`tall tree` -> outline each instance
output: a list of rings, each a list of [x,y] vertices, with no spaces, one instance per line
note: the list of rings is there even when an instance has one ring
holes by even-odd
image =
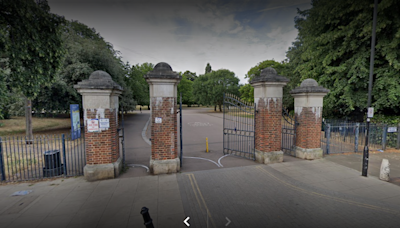
[[[114,81],[121,85],[124,90],[119,100],[119,104],[125,111],[134,110],[136,103],[132,96],[132,91],[130,87],[126,86],[125,78],[131,68],[122,62],[118,52],[114,50],[112,44],[108,43],[97,33],[95,29],[89,27],[77,21],[66,21],[63,31],[62,38],[64,41],[63,45],[66,52],[63,60],[61,69],[58,75],[56,75],[54,83],[50,85],[43,86],[37,98],[33,101],[37,111],[45,110],[48,112],[65,112],[69,110],[69,104],[74,103],[81,103],[81,97],[73,87],[76,83],[88,78],[93,71],[98,70],[102,70],[110,74]]]
[[[4,47],[5,54],[9,61],[10,77],[9,85],[19,90],[26,98],[26,110],[27,136],[29,140],[32,138],[31,113],[31,100],[37,96],[43,85],[52,83],[57,75],[57,71],[61,65],[63,53],[62,42],[60,29],[64,19],[56,15],[50,13],[50,8],[45,0],[38,1],[28,0],[2,0],[0,3],[0,24],[2,28],[0,31],[0,46]]]
[[[212,69],[210,64],[208,62],[205,69],[205,74],[210,73],[211,73]]]
[[[213,105],[218,106],[220,111],[222,111],[223,97],[223,93],[229,93],[239,95],[239,78],[232,72],[226,69],[221,69],[216,71],[212,71],[211,73],[199,76],[199,78],[194,81],[193,87],[193,91],[195,100],[201,104],[206,105]]]
[[[186,73],[182,74],[181,73],[182,78],[180,82],[177,87],[178,91],[178,100],[179,102],[179,97],[182,92],[182,102],[183,104],[187,104],[189,108],[194,102],[193,93],[193,81],[192,81],[187,78],[191,76],[192,75]]]
[[[255,66],[250,69],[245,76],[245,78],[248,78],[249,82],[256,76],[260,76],[261,70],[270,67],[274,68],[277,72],[277,74],[284,76],[290,79],[290,81],[283,89],[283,106],[290,110],[294,110],[294,101],[292,97],[289,92],[297,86],[298,86],[300,81],[300,77],[293,73],[291,65],[286,62],[277,62],[274,60],[266,60],[259,63]],[[246,84],[240,88],[240,93],[241,98],[249,102],[254,102],[254,88],[250,84]]]
[[[295,18],[295,23],[299,33],[293,48],[288,50],[289,62],[297,61],[294,69],[303,79],[313,78],[332,91],[324,98],[324,115],[354,115],[362,118],[367,105],[368,82],[373,12],[373,1],[358,0],[352,1],[341,0],[337,1],[319,0],[312,2],[312,8],[308,10],[298,11],[299,16]],[[400,1],[390,0],[381,0],[378,7],[376,34],[376,43],[372,98],[372,105],[377,112],[388,114],[400,114],[400,64],[399,60],[400,52],[400,7]]]
[[[195,72],[192,72],[187,70],[187,71],[184,72],[184,74],[188,80],[193,81],[197,78],[197,76]]]
[[[149,86],[147,82],[145,80],[143,76],[148,73],[148,72],[153,70],[154,66],[154,64],[145,62],[147,63],[133,65],[131,68],[127,78],[126,77],[126,82],[133,92],[133,99],[136,100],[139,105],[145,105],[149,106],[150,102]]]

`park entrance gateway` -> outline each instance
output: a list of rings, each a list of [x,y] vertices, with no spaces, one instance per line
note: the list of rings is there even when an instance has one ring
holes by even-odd
[[[231,94],[224,94],[223,103],[223,154],[229,154],[249,159],[255,160],[255,122],[256,108],[255,104],[246,102],[235,96]]]

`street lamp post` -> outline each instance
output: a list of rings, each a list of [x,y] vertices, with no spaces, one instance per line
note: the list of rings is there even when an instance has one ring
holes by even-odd
[[[368,94],[368,102],[367,106],[369,109],[371,105],[372,87],[373,80],[374,60],[375,51],[376,33],[376,28],[377,12],[378,0],[374,0],[374,5],[373,22],[372,37],[371,46],[370,67],[369,81]],[[367,116],[366,134],[365,137],[365,145],[363,153],[363,155],[362,176],[367,176],[368,170],[369,154],[368,141],[368,137],[370,129],[370,118],[368,114]]]

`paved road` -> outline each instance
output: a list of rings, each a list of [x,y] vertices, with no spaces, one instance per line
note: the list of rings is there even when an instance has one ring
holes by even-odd
[[[190,158],[184,159],[184,166],[181,173],[155,176],[149,174],[141,167],[131,168],[119,178],[94,182],[86,182],[83,177],[52,180],[35,183],[27,183],[0,185],[0,227],[141,227],[145,227],[139,209],[144,206],[148,207],[155,227],[186,227],[182,222],[187,216],[192,227],[225,227],[229,218],[231,222],[227,227],[400,227],[400,187],[393,184],[381,181],[372,175],[363,178],[358,171],[329,161],[331,157],[312,161],[306,161],[286,156],[283,163],[264,165],[257,164],[251,161],[234,157],[226,157],[220,160],[223,167],[219,167],[210,161]],[[187,139],[184,145],[186,155],[201,157],[217,162],[222,154],[222,150],[218,151],[218,137],[222,138],[219,114],[202,114],[186,111],[184,124],[199,122],[210,124],[192,124],[192,127],[186,126],[184,135]],[[147,165],[150,154],[150,147],[142,138],[141,131],[145,125],[149,115],[144,112],[127,118],[126,124],[127,164],[143,163]],[[203,150],[204,137],[210,137],[211,153],[206,154]],[[33,192],[24,196],[11,196],[15,191],[32,190]]]
[[[186,173],[177,176],[185,214],[190,217],[191,227],[208,227],[223,227],[230,221],[229,227],[397,227],[400,222],[400,190],[397,186],[374,179],[362,177],[355,171],[327,161],[321,160],[312,162],[306,161],[296,161],[265,166],[261,165]]]
[[[390,182],[400,186],[400,153],[396,152],[391,152],[393,153],[387,152],[382,153],[380,152],[374,152],[369,155],[368,175],[377,177],[379,176],[382,159],[388,159],[390,164]],[[325,159],[342,165],[356,170],[361,174],[362,167],[362,163],[363,153],[349,153],[347,154],[329,155],[325,155]]]
[[[183,110],[183,119],[182,123],[183,133],[183,156],[181,172],[188,172],[202,170],[218,169],[225,167],[232,167],[254,165],[254,161],[245,159],[238,158],[233,156],[224,156],[222,148],[223,146],[223,124],[222,113],[209,113],[210,109],[200,108]],[[131,165],[136,163],[136,166],[129,169],[122,177],[143,176],[150,175],[143,166],[149,166],[151,147],[142,136],[142,131],[145,127],[151,113],[147,110],[133,115],[129,115],[125,116],[125,140],[126,162]],[[206,154],[206,136],[208,139],[210,152]],[[150,135],[150,125],[145,133],[147,139]],[[178,136],[178,148],[180,146]],[[179,133],[179,123],[178,125],[178,135]]]

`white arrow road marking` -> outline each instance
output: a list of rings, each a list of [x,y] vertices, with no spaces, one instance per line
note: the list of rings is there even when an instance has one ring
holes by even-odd
[[[224,226],[228,226],[231,222],[226,216],[226,220],[229,222]]]
[[[149,172],[149,168],[147,166],[139,164],[129,164],[126,166],[133,167],[142,167],[146,169],[147,171],[148,172]]]
[[[183,221],[186,226],[189,227],[190,225],[188,222],[188,220],[191,218],[189,217],[188,217]]]
[[[223,166],[220,161],[221,161],[221,159],[225,157],[230,155],[231,154],[226,154],[228,155],[225,155],[221,157],[218,159],[218,165],[219,163],[220,167],[224,167]]]

